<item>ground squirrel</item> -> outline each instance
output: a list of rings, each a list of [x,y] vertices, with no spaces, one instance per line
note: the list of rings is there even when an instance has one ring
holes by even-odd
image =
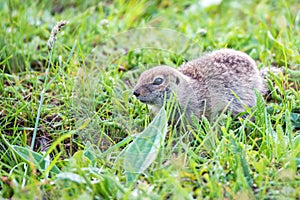
[[[197,59],[188,62],[184,64],[177,69],[167,66],[157,66],[142,73],[134,89],[133,93],[137,99],[144,103],[151,105],[158,109],[164,104],[164,99],[169,100],[172,92],[180,106],[189,118],[192,114],[200,119],[203,114],[207,117],[210,118],[226,109],[231,111],[233,115],[237,114],[245,110],[245,107],[253,107],[256,103],[256,97],[255,90],[263,94],[267,92],[264,79],[257,68],[254,60],[246,54],[242,52],[230,49],[222,49],[208,53]]]

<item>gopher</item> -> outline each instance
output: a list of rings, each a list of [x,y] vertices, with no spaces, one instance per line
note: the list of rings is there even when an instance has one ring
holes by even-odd
[[[256,105],[256,96],[255,91],[260,92],[263,96],[268,91],[263,77],[258,69],[254,60],[246,54],[242,52],[230,49],[222,49],[205,54],[199,58],[188,62],[176,69],[169,66],[156,66],[142,73],[133,91],[133,95],[142,102],[152,106],[157,110],[163,106],[165,100],[170,101],[174,96],[179,106],[175,108],[176,112],[180,111],[186,115],[190,120],[192,115],[200,119],[203,114],[208,118],[211,119],[219,113],[225,110],[229,111],[234,115],[239,113],[245,111],[245,108],[250,108]],[[177,118],[180,116],[177,114]]]

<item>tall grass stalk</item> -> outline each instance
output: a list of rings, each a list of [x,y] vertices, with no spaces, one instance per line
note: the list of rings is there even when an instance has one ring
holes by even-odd
[[[31,149],[33,149],[35,144],[35,141],[37,133],[40,117],[42,107],[46,90],[47,90],[47,85],[49,72],[51,64],[54,46],[55,45],[56,37],[61,28],[67,24],[68,22],[64,20],[62,20],[56,24],[52,30],[47,44],[48,46],[49,52],[47,68],[45,74],[45,78],[44,82],[43,89],[41,92],[41,95],[38,109],[35,123],[34,130],[31,142]]]

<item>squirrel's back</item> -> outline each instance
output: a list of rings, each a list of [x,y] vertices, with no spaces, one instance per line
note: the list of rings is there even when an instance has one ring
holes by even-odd
[[[252,82],[251,76],[252,77],[261,79],[260,73],[253,59],[246,54],[242,52],[230,49],[222,49],[218,50],[205,54],[199,58],[190,61],[180,66],[179,71],[187,76],[198,81],[202,81],[214,79],[221,79],[225,80],[229,82],[236,81],[240,81],[245,79],[245,83],[249,83]]]
[[[199,91],[206,94],[194,94],[197,96],[202,96],[201,98],[206,99],[209,108],[214,113],[218,112],[228,106],[233,112],[235,114],[243,111],[245,106],[250,107],[254,106],[256,103],[256,99],[255,90],[263,94],[267,91],[263,79],[258,69],[254,60],[246,54],[242,52],[230,49],[222,49],[205,54],[199,58],[188,62],[182,65],[179,69],[180,72],[194,80],[193,83],[193,87],[195,91]],[[196,88],[202,88],[201,90]]]

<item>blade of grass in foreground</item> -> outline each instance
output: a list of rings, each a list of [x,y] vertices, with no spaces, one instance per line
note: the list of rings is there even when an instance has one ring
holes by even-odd
[[[160,148],[166,136],[167,130],[167,119],[166,112],[164,108],[162,108],[157,115],[145,130],[136,137],[133,142],[129,144],[120,157],[123,159],[123,166],[126,171],[127,183],[132,183],[136,179],[137,175],[144,172],[153,162],[156,158]]]

